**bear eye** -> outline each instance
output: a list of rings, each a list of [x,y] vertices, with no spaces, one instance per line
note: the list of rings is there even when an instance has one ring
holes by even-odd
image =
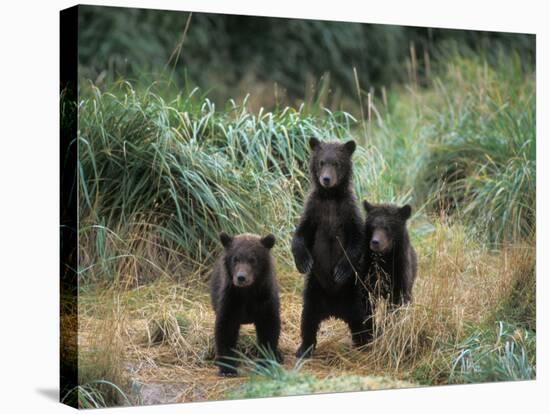
[[[232,259],[232,261],[234,264],[238,263],[239,260],[238,257],[234,256]]]
[[[254,265],[256,262],[256,258],[254,257],[250,257],[249,262],[250,264]]]
[[[320,164],[321,168],[322,167],[326,164],[325,163],[322,159],[319,164]]]

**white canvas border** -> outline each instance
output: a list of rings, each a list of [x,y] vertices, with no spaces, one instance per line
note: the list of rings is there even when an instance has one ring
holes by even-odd
[[[3,412],[69,412],[71,408],[60,405],[52,398],[58,386],[58,222],[59,200],[58,184],[59,146],[58,121],[58,34],[59,10],[76,3],[56,0],[45,2],[22,1],[3,4],[2,11],[1,115],[0,177],[2,184],[1,216],[3,221],[0,272],[3,278],[0,301],[2,320],[1,408]],[[549,321],[544,301],[549,295],[544,281],[549,265],[545,252],[548,241],[546,218],[540,217],[549,209],[548,190],[544,187],[549,177],[548,144],[543,132],[548,124],[543,115],[549,108],[548,72],[544,57],[549,56],[548,44],[549,28],[545,20],[544,2],[526,0],[522,2],[484,1],[407,1],[361,2],[346,0],[335,2],[301,2],[293,1],[261,2],[246,0],[216,1],[133,0],[129,1],[91,1],[87,4],[111,5],[349,21],[537,33],[537,212],[537,291],[538,314],[537,380],[528,382],[436,387],[413,389],[188,404],[101,410],[105,413],[127,411],[165,413],[214,413],[222,410],[242,413],[327,412],[358,411],[464,413],[470,411],[510,412],[541,411],[548,399],[547,363],[543,357],[549,350],[544,339],[544,321]]]

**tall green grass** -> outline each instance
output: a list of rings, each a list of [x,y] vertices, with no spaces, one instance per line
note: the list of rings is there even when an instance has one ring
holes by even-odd
[[[390,95],[387,107],[380,105],[377,126],[372,135],[372,143],[381,151],[398,178],[397,185],[401,188],[410,188],[417,205],[427,205],[429,211],[455,215],[469,225],[481,239],[494,243],[513,242],[534,237],[535,231],[536,160],[535,87],[534,73],[525,69],[516,55],[500,55],[498,67],[492,67],[480,58],[468,59],[454,54],[431,80],[432,88],[423,90],[411,86],[399,93]]]
[[[343,140],[355,138],[360,144],[354,158],[356,195],[378,202],[413,202],[418,216],[427,213],[445,214],[465,223],[480,240],[496,243],[535,239],[535,114],[534,76],[512,57],[505,69],[496,69],[479,60],[467,59],[457,55],[431,79],[432,87],[425,90],[414,85],[389,91],[385,101],[372,103],[370,120],[357,120],[349,114],[315,106],[287,107],[273,112],[248,110],[246,98],[243,102],[229,101],[224,108],[218,108],[196,89],[167,101],[154,88],[136,90],[129,82],[120,82],[103,91],[91,84],[81,85],[82,99],[79,105],[79,161],[78,165],[80,236],[86,245],[80,276],[85,280],[121,273],[111,265],[129,257],[149,266],[148,274],[163,273],[159,261],[136,255],[136,244],[146,242],[167,248],[165,255],[198,266],[209,263],[219,247],[218,231],[274,233],[279,239],[275,252],[282,261],[290,263],[288,244],[309,186],[307,167],[309,137]],[[100,266],[94,261],[101,256]]]
[[[81,240],[90,240],[96,256],[104,256],[106,237],[117,241],[121,227],[147,226],[152,233],[195,262],[207,262],[218,245],[218,233],[222,230],[234,233],[246,232],[273,233],[279,238],[278,249],[284,259],[288,259],[287,246],[308,188],[308,141],[310,137],[341,140],[351,139],[356,120],[347,113],[324,110],[307,111],[303,106],[297,109],[287,107],[279,112],[250,113],[245,101],[238,104],[232,101],[221,112],[207,99],[198,96],[196,91],[168,102],[151,91],[139,93],[124,81],[107,92],[92,86],[79,106],[79,174]],[[396,197],[390,182],[383,183],[390,170],[381,154],[373,147],[359,149],[355,156],[355,186],[358,194],[374,194],[384,199]],[[111,259],[104,257],[103,264]]]

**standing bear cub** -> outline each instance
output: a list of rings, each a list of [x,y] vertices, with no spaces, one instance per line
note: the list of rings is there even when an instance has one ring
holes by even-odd
[[[272,234],[262,237],[251,234],[243,234],[232,237],[222,232],[219,237],[224,247],[224,252],[215,265],[211,280],[211,302],[216,314],[215,327],[215,337],[216,359],[220,375],[236,375],[235,347],[238,339],[241,324],[253,323],[256,329],[257,341],[260,348],[272,353],[276,356],[277,360],[282,361],[282,357],[278,349],[280,330],[280,308],[277,284],[270,251],[275,243],[275,238]]]
[[[415,280],[417,271],[417,261],[416,254],[410,242],[406,224],[411,215],[411,207],[407,205],[400,207],[388,204],[382,204],[374,205],[365,200],[363,204],[367,214],[364,231],[365,237],[364,253],[361,273],[370,295],[376,298],[388,298],[392,305],[399,305],[411,302],[413,284]]]
[[[292,251],[297,269],[301,273],[306,274],[304,290],[304,300],[301,321],[301,336],[302,342],[296,353],[296,357],[309,357],[315,348],[317,332],[322,321],[332,316],[345,320],[351,331],[353,344],[364,345],[370,337],[369,319],[362,302],[361,288],[356,284],[362,250],[362,222],[351,185],[352,169],[352,158],[356,145],[354,141],[349,141],[343,144],[336,142],[322,142],[312,137],[309,142],[311,150],[310,169],[312,188],[292,241]]]

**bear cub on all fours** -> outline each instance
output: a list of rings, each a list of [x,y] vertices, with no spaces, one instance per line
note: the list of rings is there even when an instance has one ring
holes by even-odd
[[[216,360],[220,375],[237,375],[237,367],[235,350],[241,324],[255,324],[257,342],[260,348],[275,355],[277,361],[282,362],[282,356],[278,348],[280,329],[280,309],[278,288],[270,250],[275,245],[275,237],[271,234],[264,237],[252,234],[243,234],[232,237],[222,232],[219,237],[225,249],[214,268],[211,281],[211,302],[216,314],[215,327],[215,338]]]
[[[309,142],[311,150],[310,169],[312,188],[292,241],[292,251],[298,271],[306,275],[303,295],[304,299],[301,322],[301,336],[302,342],[296,353],[296,357],[309,357],[314,349],[317,341],[317,332],[322,321],[332,316],[344,320],[349,326],[354,344],[359,346],[367,343],[370,337],[369,319],[366,314],[361,289],[356,280],[362,252],[362,221],[351,185],[352,169],[352,158],[356,145],[353,140],[345,143],[333,142],[322,142],[312,137]]]
[[[409,303],[412,298],[412,290],[417,271],[417,259],[415,251],[411,244],[405,222],[410,218],[412,210],[408,204],[402,207],[389,204],[378,204],[374,205],[365,200],[363,205],[367,215],[364,230],[364,252],[361,269],[361,274],[369,292],[374,298],[388,298],[392,306]]]

